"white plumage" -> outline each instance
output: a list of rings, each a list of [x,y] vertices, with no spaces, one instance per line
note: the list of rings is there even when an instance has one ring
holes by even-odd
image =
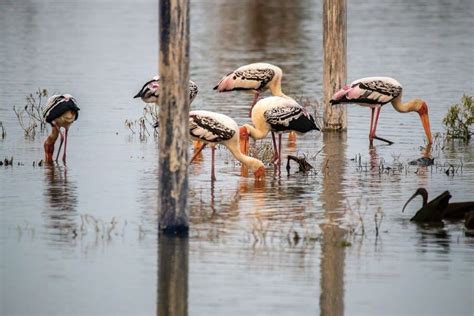
[[[314,130],[319,130],[312,116],[299,104],[294,100],[288,97],[279,97],[276,96],[263,99],[256,103],[252,110],[251,117],[254,126],[247,124],[243,125],[248,134],[242,136],[241,140],[244,144],[248,141],[248,135],[254,139],[263,139],[271,130],[274,149],[274,160],[280,160],[281,156],[281,133],[293,131],[299,133],[305,133]],[[275,141],[274,132],[279,133],[279,143],[278,150]],[[243,148],[247,148],[246,144]]]
[[[281,89],[281,82],[283,74],[281,69],[274,65],[266,63],[254,63],[252,64],[244,65],[223,77],[213,89],[222,92],[238,90],[248,91],[254,93],[254,97],[251,105],[251,109],[255,105],[260,94],[261,93],[267,90],[271,91],[272,95],[277,96],[285,96]]]
[[[350,84],[334,94],[331,100],[331,104],[346,103],[356,103],[363,106],[375,107],[383,105],[390,102],[394,99],[402,94],[402,85],[396,80],[389,77],[366,77],[354,81]]]
[[[226,146],[235,158],[254,172],[256,179],[263,177],[264,173],[264,165],[260,160],[250,157],[240,151],[239,144],[239,129],[237,123],[231,118],[223,114],[201,110],[189,112],[189,129],[191,138],[203,142],[202,146],[195,154],[191,161],[192,162],[207,144],[211,144],[212,156],[212,164],[211,179],[215,181],[215,173],[214,169],[215,161],[215,144],[221,144]]]
[[[140,98],[146,103],[153,103],[158,104],[160,103],[159,96],[160,77],[157,75],[144,84],[140,91],[133,98]],[[188,88],[189,92],[189,99],[190,105],[198,93],[198,88],[196,84],[190,79]]]
[[[426,102],[420,99],[413,99],[406,103],[401,103],[403,89],[401,84],[395,79],[388,77],[368,77],[353,81],[350,85],[345,86],[334,94],[330,101],[331,104],[354,103],[364,106],[370,107],[372,111],[369,138],[371,147],[375,138],[391,144],[394,143],[381,137],[376,136],[376,128],[381,107],[385,104],[391,102],[395,110],[402,113],[411,112],[416,111],[419,115],[429,143],[432,144],[432,139],[429,121],[428,110]]]
[[[76,119],[77,121],[79,108],[76,103],[76,100],[69,94],[64,94],[62,95],[54,95],[49,98],[47,103],[43,109],[43,116],[46,122],[51,124],[52,128],[50,135],[49,134],[44,143],[45,157],[45,162],[49,163],[53,161],[54,145],[59,135],[60,135],[60,144],[56,158],[57,162],[59,155],[63,143],[64,141],[64,150],[62,160],[66,163],[66,155],[68,132],[69,128]],[[61,133],[61,128],[64,128],[65,132]]]

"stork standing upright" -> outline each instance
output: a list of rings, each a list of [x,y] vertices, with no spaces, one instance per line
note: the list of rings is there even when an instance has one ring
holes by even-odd
[[[266,90],[270,90],[273,96],[285,96],[281,90],[282,70],[277,66],[267,63],[254,63],[242,66],[223,77],[213,89],[219,92],[224,92],[238,90],[242,90],[252,92],[254,95],[249,114],[250,115],[253,107],[256,103],[260,94]]]
[[[344,103],[355,103],[364,106],[370,107],[372,112],[369,136],[370,146],[373,146],[373,139],[378,139],[393,145],[393,142],[380,137],[376,136],[376,131],[378,119],[381,107],[385,104],[391,102],[395,110],[402,113],[411,112],[418,112],[427,137],[428,143],[432,145],[432,137],[430,127],[428,111],[428,107],[425,101],[421,99],[414,99],[402,104],[402,85],[396,80],[389,77],[368,77],[353,81],[351,84],[346,86],[334,94],[330,101],[332,105]]]
[[[287,97],[272,96],[258,101],[253,108],[251,114],[251,118],[254,125],[245,124],[240,128],[241,145],[241,149],[244,153],[248,151],[248,142],[249,136],[256,140],[265,138],[270,131],[272,132],[272,137],[274,152],[273,162],[281,163],[281,133],[288,132],[305,133],[314,130],[319,130],[314,119],[305,109],[305,108],[292,99]],[[278,133],[278,149],[277,147],[274,133]]]
[[[220,144],[226,146],[235,158],[254,172],[256,180],[261,180],[265,172],[264,164],[260,160],[248,156],[242,153],[239,146],[239,128],[236,122],[228,116],[210,111],[198,110],[189,112],[189,129],[191,137],[204,143],[190,161],[193,161],[207,144],[211,144],[212,156],[212,164],[211,179],[215,181],[215,145]]]
[[[78,117],[78,111],[80,110],[76,103],[76,100],[69,94],[65,94],[61,95],[54,95],[49,98],[47,103],[43,109],[43,116],[46,122],[51,124],[52,130],[44,142],[45,158],[45,162],[49,163],[53,162],[54,145],[59,135],[60,135],[60,144],[55,161],[59,160],[58,159],[63,142],[64,142],[64,149],[62,159],[65,164],[66,160],[66,155],[68,131],[70,126]],[[61,128],[64,128],[65,132],[61,132]]]

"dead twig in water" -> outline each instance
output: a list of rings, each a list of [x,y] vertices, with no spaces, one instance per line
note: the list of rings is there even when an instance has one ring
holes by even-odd
[[[6,136],[6,132],[2,122],[0,120],[0,126],[2,131],[1,134],[1,139],[4,139]]]
[[[292,155],[288,155],[287,158],[287,163],[286,168],[287,172],[289,172],[291,167],[290,166],[290,160],[292,160],[298,163],[299,168],[299,172],[301,172],[305,173],[315,168],[310,164],[308,163],[304,157],[297,157]]]
[[[377,210],[374,215],[375,229],[376,233],[376,237],[378,237],[383,218],[383,215],[382,208],[379,206]]]
[[[13,106],[13,110],[17,118],[21,128],[23,129],[26,136],[34,138],[36,133],[36,128],[39,124],[41,133],[46,127],[46,123],[43,117],[42,111],[43,107],[43,98],[48,96],[48,91],[45,89],[41,89],[39,87],[35,94],[31,93],[26,97],[26,105],[22,107]]]

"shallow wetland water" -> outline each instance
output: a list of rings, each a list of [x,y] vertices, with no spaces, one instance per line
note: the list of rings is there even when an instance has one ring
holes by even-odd
[[[153,137],[142,140],[124,127],[124,120],[141,117],[143,104],[132,97],[147,79],[157,73],[157,3],[150,0],[20,1],[2,0],[0,6],[0,116],[8,136],[0,141],[0,158],[14,156],[14,166],[0,166],[0,315],[150,315],[171,309],[193,315],[295,315],[326,314],[448,315],[474,314],[474,238],[466,236],[461,223],[446,223],[440,227],[421,227],[408,220],[422,203],[418,198],[402,213],[402,206],[418,187],[425,187],[432,197],[450,189],[454,202],[474,199],[474,145],[436,143],[431,150],[436,165],[422,169],[407,163],[422,156],[424,142],[422,126],[416,114],[399,114],[389,104],[382,109],[377,133],[395,142],[391,147],[377,142],[374,149],[368,149],[369,109],[349,105],[349,128],[347,134],[311,133],[297,138],[296,144],[284,140],[284,155],[306,155],[316,171],[301,175],[294,164],[288,175],[283,164],[280,175],[268,164],[265,183],[255,183],[252,177],[242,177],[240,167],[223,147],[217,150],[217,182],[210,181],[210,151],[205,149],[202,159],[190,167],[189,206],[191,226],[190,239],[157,239],[158,147]],[[450,105],[459,101],[463,93],[474,95],[473,5],[471,1],[348,1],[348,80],[375,75],[395,76],[404,86],[404,99],[422,97],[428,102],[433,133],[443,132],[442,119]],[[241,124],[245,123],[252,96],[241,93],[217,94],[211,89],[220,77],[238,66],[256,61],[265,61],[280,65],[284,72],[283,89],[288,95],[320,100],[322,93],[321,2],[317,0],[285,1],[191,1],[191,77],[201,89],[192,107],[225,113]],[[38,134],[35,139],[24,138],[11,106],[24,104],[24,96],[40,87],[75,96],[81,109],[78,121],[69,129],[68,165],[31,166],[43,157],[42,143],[46,135]],[[457,166],[457,171],[449,176],[445,173],[447,163]],[[383,215],[378,238],[374,219]]]

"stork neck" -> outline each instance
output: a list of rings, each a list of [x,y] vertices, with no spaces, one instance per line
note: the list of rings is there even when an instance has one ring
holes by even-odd
[[[54,144],[57,139],[59,135],[59,129],[57,127],[53,126],[52,125],[52,130],[50,134],[48,136],[45,141],[45,144]]]
[[[273,96],[286,97],[288,97],[282,92],[281,87],[280,85],[274,85],[276,86],[272,86],[271,85],[270,90]]]
[[[275,80],[275,81],[270,84],[269,88],[273,96],[288,97],[282,92],[281,87],[281,78],[279,75]]]
[[[249,134],[252,138],[256,140],[261,139],[266,137],[269,131],[269,129],[267,128],[258,129],[248,124],[246,124],[242,125],[246,128]]]
[[[228,148],[234,157],[243,164],[249,168],[252,172],[258,169],[262,163],[261,161],[255,158],[246,155],[242,153],[238,147],[239,146],[228,146]]]
[[[405,103],[401,103],[402,96],[400,95],[391,101],[392,104],[395,110],[402,113],[417,111],[419,110],[420,104],[419,99],[413,99]]]

